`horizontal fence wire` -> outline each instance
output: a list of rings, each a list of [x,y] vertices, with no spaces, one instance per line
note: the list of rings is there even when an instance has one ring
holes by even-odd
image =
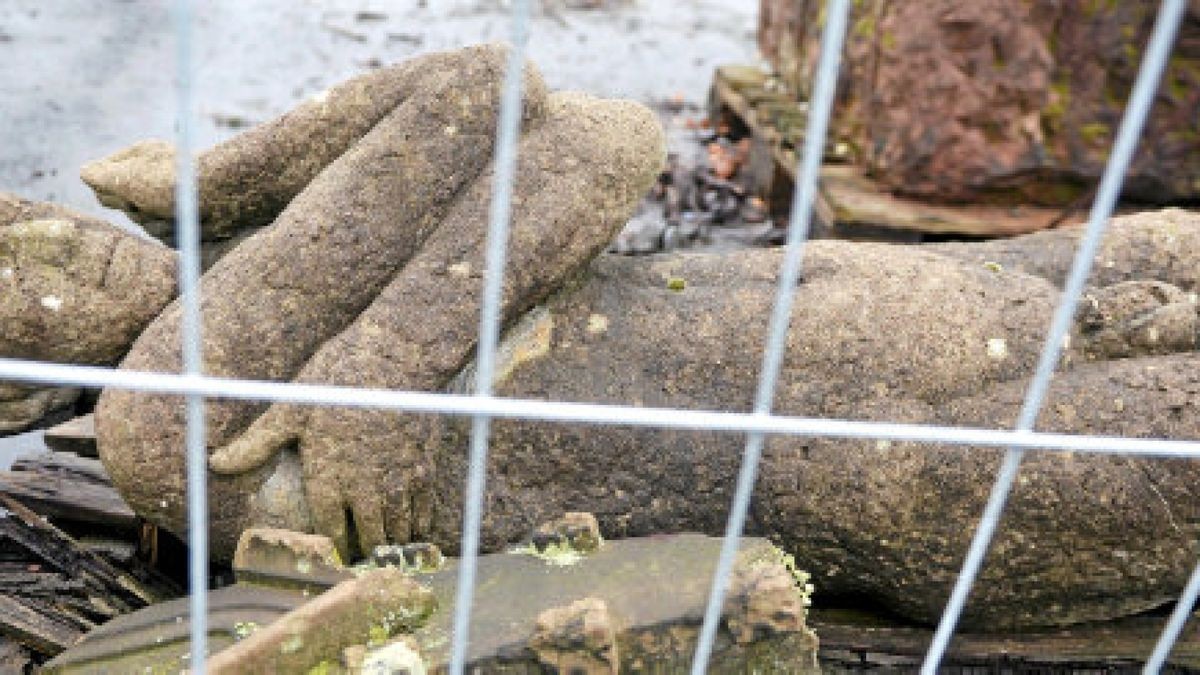
[[[108,387],[183,396],[187,414],[191,667],[203,673],[206,655],[207,534],[206,459],[203,398],[214,398],[370,408],[471,417],[472,423],[470,462],[464,508],[463,556],[457,591],[451,673],[464,672],[479,540],[490,419],[496,418],[748,434],[741,472],[691,671],[703,673],[710,656],[724,593],[744,522],[764,437],[774,435],[977,446],[1008,449],[996,483],[921,671],[932,674],[940,663],[997,525],[1025,450],[1097,453],[1166,458],[1200,458],[1200,440],[1175,440],[1034,432],[1034,426],[1099,242],[1111,214],[1185,7],[1185,0],[1164,0],[1089,220],[1087,234],[1082,242],[1054,317],[1016,429],[1004,430],[772,415],[771,406],[791,314],[790,280],[799,275],[842,40],[845,32],[848,0],[832,0],[822,40],[822,55],[792,212],[788,243],[753,413],[744,413],[493,397],[490,373],[499,335],[499,304],[519,127],[521,73],[528,21],[528,0],[515,0],[512,9],[513,44],[506,71],[497,136],[495,176],[479,337],[478,374],[474,396],[206,377],[202,375],[197,182],[193,155],[192,0],[175,0],[177,129],[176,237],[180,247],[183,374],[157,373],[0,358],[0,379],[85,387]],[[1145,667],[1149,673],[1163,666],[1200,593],[1200,568],[1198,564]]]
[[[1136,80],[1091,210],[1085,234],[1074,260],[1054,315],[1031,383],[1027,391],[1016,427],[1017,432],[1032,431],[1043,404],[1069,332],[1070,327],[1105,231],[1120,193],[1122,184],[1150,109],[1185,6],[1185,0],[1164,0]],[[943,657],[997,527],[1018,472],[1025,448],[1014,447],[1006,453],[965,559],[922,666],[922,675],[934,675]]]
[[[511,43],[503,86],[498,126],[487,244],[475,383],[476,397],[492,396],[495,355],[499,339],[501,295],[516,167],[517,144],[522,113],[522,85],[529,13],[529,0],[515,0],[512,9]],[[486,414],[477,413],[472,420],[467,482],[464,495],[463,538],[455,603],[450,672],[454,675],[461,675],[465,668],[476,574],[483,504],[490,419]]]
[[[831,0],[821,40],[821,50],[802,156],[793,193],[787,242],[776,291],[753,409],[756,415],[769,415],[773,405],[793,311],[796,281],[801,275],[805,242],[808,238],[819,172],[824,152],[824,143],[831,111],[842,47],[849,11],[849,0]],[[709,662],[732,570],[745,522],[765,439],[762,432],[753,432],[748,436],[712,584],[708,598],[691,670],[692,675],[703,675]]]
[[[790,416],[674,408],[660,408],[499,397],[481,397],[419,391],[390,390],[182,375],[0,358],[0,378],[16,381],[95,388],[111,387],[120,389],[185,396],[193,393],[213,398],[376,409],[470,417],[480,414],[493,418],[682,430],[816,437],[997,447],[1019,447],[1051,451],[1098,453],[1164,458],[1200,458],[1200,440],[1178,440],[1037,432]]]

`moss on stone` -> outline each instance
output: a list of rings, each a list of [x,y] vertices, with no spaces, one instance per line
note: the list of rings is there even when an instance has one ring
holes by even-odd
[[[323,660],[308,670],[308,675],[331,675],[339,670],[333,662],[329,660]]]
[[[529,555],[540,559],[549,565],[559,567],[575,565],[585,558],[585,554],[571,547],[568,542],[551,542],[541,551],[531,544],[510,549],[510,553],[521,555]]]
[[[876,28],[875,16],[869,12],[864,14],[855,22],[853,31],[855,36],[864,38],[868,38],[875,34]]]
[[[1088,144],[1098,144],[1106,142],[1111,136],[1111,129],[1109,125],[1105,123],[1097,121],[1081,125],[1078,129],[1080,135]]]
[[[896,46],[896,36],[890,31],[884,30],[881,35],[881,45],[886,50],[893,50]]]
[[[391,636],[390,632],[386,626],[382,624],[376,624],[369,627],[368,644],[374,646],[381,645]]]
[[[234,626],[233,634],[235,639],[240,641],[251,635],[258,630],[260,626],[256,622],[250,621],[246,621],[244,622],[237,622]]]

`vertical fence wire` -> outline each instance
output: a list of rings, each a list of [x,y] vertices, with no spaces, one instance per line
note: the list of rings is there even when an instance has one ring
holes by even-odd
[[[1159,672],[1170,654],[1176,641],[1183,629],[1192,612],[1192,608],[1200,594],[1200,565],[1196,565],[1183,592],[1150,656],[1145,665],[1143,672],[1147,675],[1151,675]]]
[[[1186,5],[1185,0],[1164,0],[1088,221],[1087,232],[1075,258],[1016,426],[1016,433],[1032,433],[1071,324],[1072,318],[1141,132]],[[789,234],[753,414],[769,419],[792,311],[793,287],[800,274],[826,132],[849,7],[848,0],[831,0],[795,199],[792,204]],[[173,11],[176,37],[176,239],[179,250],[182,368],[185,379],[199,383],[202,375],[198,190],[193,151],[193,6],[191,0],[176,0]],[[523,58],[529,18],[528,0],[513,0],[512,46],[507,63],[497,130],[496,155],[475,386],[475,396],[490,399],[499,326],[499,312],[520,120]],[[206,658],[208,530],[203,392],[186,394],[187,487],[192,671],[203,672]],[[465,664],[479,544],[490,415],[474,413],[464,511],[462,557],[459,570],[450,672],[461,675]],[[971,546],[922,668],[923,674],[936,672],[994,534],[1025,450],[1014,446],[1007,451]],[[704,673],[711,653],[726,590],[746,516],[764,441],[763,431],[750,432],[691,672]],[[1164,664],[1200,592],[1200,569],[1197,565],[1145,669],[1154,673]]]
[[[1075,257],[1017,422],[1016,431],[1028,433],[1033,430],[1066,341],[1078,303],[1119,195],[1124,177],[1132,158],[1156,91],[1186,4],[1185,0],[1165,0],[1162,4],[1115,142],[1090,213],[1085,235]],[[996,529],[1025,451],[1018,448],[1009,448],[1006,452],[983,514],[922,667],[923,675],[933,675],[941,661]]]
[[[499,338],[499,319],[513,187],[515,178],[517,145],[522,115],[522,84],[529,15],[529,0],[514,0],[512,7],[511,45],[506,68],[497,131],[496,154],[493,178],[479,336],[475,388],[476,397],[491,397],[493,388],[494,360]],[[477,565],[491,417],[477,413],[472,419],[468,474],[464,500],[463,536],[455,606],[450,671],[451,675],[462,675],[465,666]]]
[[[794,302],[794,290],[802,269],[804,244],[808,237],[828,124],[832,106],[849,8],[849,0],[832,0],[829,5],[802,156],[790,214],[788,239],[777,288],[754,406],[755,415],[770,416],[779,373],[781,369]],[[731,573],[754,486],[765,435],[757,432],[748,436],[723,541],[705,611],[691,671],[695,675],[704,673],[710,658]]]
[[[194,139],[193,36],[194,19],[191,0],[177,0],[174,6],[176,42],[176,175],[175,196],[176,242],[179,252],[179,284],[180,290],[182,371],[185,376],[200,376],[202,372],[200,292],[199,283],[200,271],[198,189],[193,152]],[[190,663],[193,672],[203,673],[207,652],[207,599],[208,555],[207,466],[203,396],[190,395],[185,398],[185,431],[187,486],[189,559]]]

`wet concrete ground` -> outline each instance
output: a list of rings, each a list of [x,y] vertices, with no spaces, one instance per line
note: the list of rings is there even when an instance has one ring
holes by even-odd
[[[0,188],[30,198],[58,202],[126,224],[125,216],[101,207],[78,177],[78,166],[148,137],[172,138],[174,112],[174,32],[168,0],[3,0],[0,9]],[[241,127],[271,118],[302,100],[355,73],[423,53],[508,37],[507,0],[206,0],[196,4],[195,34],[197,138],[203,148],[237,132]],[[596,9],[573,8],[590,3],[579,0],[535,0],[529,52],[552,86],[653,102],[679,94],[697,104],[705,99],[714,64],[754,61],[757,2],[746,0],[609,0]]]
[[[0,439],[0,470],[8,470],[16,459],[48,452],[43,440],[43,432],[39,430]]]
[[[174,114],[174,29],[169,0],[2,0],[0,8],[0,189],[28,198],[56,202],[135,228],[122,213],[101,207],[77,175],[82,164],[149,137],[172,139]],[[508,37],[507,0],[207,0],[195,3],[196,139],[204,148],[269,118],[355,73],[423,53]],[[681,95],[687,102],[704,103],[715,64],[754,61],[757,3],[750,0],[608,0],[603,8],[583,9],[581,0],[535,0],[528,52],[554,89],[576,89],[656,103]],[[0,470],[8,467],[14,457],[42,450],[40,431],[0,440]]]

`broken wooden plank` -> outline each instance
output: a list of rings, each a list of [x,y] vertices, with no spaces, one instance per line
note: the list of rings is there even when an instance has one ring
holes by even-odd
[[[121,569],[126,569],[136,562],[137,548],[136,542],[109,538],[104,538],[84,536],[78,539],[80,545],[87,550],[98,555],[106,560],[112,565]]]
[[[33,664],[33,656],[31,651],[23,645],[10,638],[0,634],[0,673],[23,673],[32,672]]]
[[[97,460],[64,453],[48,453],[18,460],[13,463],[11,471],[0,472],[0,493],[16,499],[41,515],[70,521],[107,526],[135,532],[140,521],[113,486],[102,464]]]
[[[12,640],[39,654],[53,656],[72,644],[88,631],[118,616],[159,600],[177,595],[179,587],[129,553],[134,545],[101,540],[88,546],[81,544],[11,497],[0,494],[0,638]],[[86,461],[73,455],[58,464],[78,469],[79,474],[95,474],[95,467],[85,464],[82,470],[75,464]],[[129,565],[117,566],[105,560],[102,553],[111,551],[118,557],[129,555]]]
[[[44,434],[44,439],[47,446],[56,452],[72,453],[85,457],[98,457],[93,413],[74,418],[46,430]]]
[[[41,571],[21,571],[19,572],[0,572],[0,592],[23,597],[43,597],[49,599],[53,599],[61,595],[83,591],[86,586],[80,581],[55,572]]]
[[[1060,210],[1025,206],[1011,207],[980,204],[959,205],[937,204],[894,195],[864,174],[860,167],[825,165],[821,171],[821,193],[832,209],[837,226],[872,226],[939,235],[982,237],[1014,236],[1044,229],[1060,215]]]
[[[131,575],[115,568],[99,556],[84,549],[72,538],[14,499],[0,493],[0,539],[6,538],[23,547],[35,558],[74,578],[80,579],[87,585],[89,595],[110,605],[116,610],[123,612],[132,610],[160,599],[157,595],[137,582]]]
[[[1140,666],[1160,635],[1166,617],[1141,615],[1098,622],[1024,632],[977,633],[966,631],[957,633],[942,665],[947,668],[977,668],[976,672],[1140,672]],[[832,671],[847,668],[858,670],[884,669],[915,670],[920,664],[933,637],[933,631],[926,627],[898,623],[894,619],[859,610],[818,609],[813,610],[811,625],[820,637],[822,662]],[[1194,617],[1173,648],[1170,665],[1190,673],[1200,664],[1200,634],[1196,630],[1198,622]]]
[[[0,632],[39,653],[52,656],[58,654],[79,640],[84,631],[53,619],[45,612],[30,607],[27,601],[23,601],[5,594],[0,594]]]

